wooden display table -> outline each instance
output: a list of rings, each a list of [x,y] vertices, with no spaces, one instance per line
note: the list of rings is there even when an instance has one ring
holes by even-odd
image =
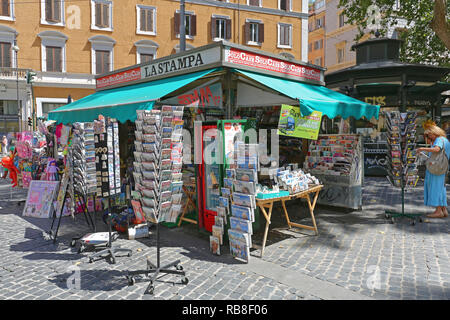
[[[180,227],[183,220],[190,223],[197,224],[197,221],[195,220],[184,217],[185,215],[188,211],[189,207],[192,207],[194,211],[195,209],[196,211],[197,207],[194,199],[196,191],[196,187],[195,183],[192,183],[188,184],[184,184],[182,187],[185,194],[187,198],[187,200],[183,208],[183,211],[181,215],[178,223],[178,227]]]
[[[261,210],[266,220],[266,225],[263,238],[263,242],[261,248],[261,256],[262,258],[265,246],[270,223],[271,223],[271,219],[273,204],[278,201],[281,201],[286,220],[287,220],[288,228],[294,227],[306,229],[315,231],[315,234],[318,235],[318,231],[314,215],[314,210],[318,197],[319,193],[323,187],[323,185],[317,185],[301,192],[296,194],[276,198],[264,199],[256,199],[256,204]],[[299,198],[305,198],[307,201],[309,209],[313,224],[313,226],[309,226],[296,223],[290,221],[288,213],[285,204],[286,200],[296,199]],[[312,203],[309,195],[315,193]],[[270,209],[267,213],[266,209]]]

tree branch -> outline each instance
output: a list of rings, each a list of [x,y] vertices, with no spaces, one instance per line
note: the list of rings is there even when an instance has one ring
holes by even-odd
[[[431,22],[431,27],[436,34],[443,42],[446,47],[450,50],[450,20],[448,21],[446,20],[447,8],[447,0],[435,0],[434,7],[434,16]]]

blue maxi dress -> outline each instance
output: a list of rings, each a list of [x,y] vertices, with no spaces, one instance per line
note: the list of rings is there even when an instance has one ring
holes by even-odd
[[[435,175],[431,174],[428,170],[426,170],[424,188],[424,204],[427,206],[437,207],[438,206],[447,206],[447,198],[445,180],[446,174],[439,175]],[[435,139],[432,147],[438,146],[442,149],[445,145],[445,153],[450,160],[450,142],[444,137],[439,137]],[[429,152],[429,156],[432,154]]]

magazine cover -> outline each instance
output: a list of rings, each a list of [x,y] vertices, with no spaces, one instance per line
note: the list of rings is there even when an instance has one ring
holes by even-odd
[[[253,169],[257,170],[258,168],[258,158],[256,157],[238,157],[237,162],[237,167],[241,169]]]
[[[219,239],[217,237],[211,236],[210,237],[210,249],[213,254],[220,255],[220,246]]]
[[[162,149],[166,149],[170,148],[170,147],[172,143],[172,139],[170,138],[164,138],[162,139],[162,143],[161,147]]]
[[[218,238],[219,240],[219,244],[222,245],[223,243],[223,236],[224,228],[220,226],[213,225],[212,228],[212,234],[213,236]]]
[[[162,160],[161,163],[161,170],[170,170],[172,165],[172,161],[169,159],[165,159],[167,160]]]
[[[229,241],[230,245],[230,252],[232,256],[238,260],[248,263],[249,259],[250,252],[249,251],[249,247],[243,242],[236,240],[231,240]]]
[[[247,233],[252,234],[252,225],[251,221],[242,219],[235,217],[230,217],[230,228],[233,229],[241,231]]]
[[[171,185],[171,189],[172,193],[181,193],[182,191],[182,189],[183,181],[178,181],[176,182],[172,182]]]
[[[227,208],[229,208],[229,199],[226,197],[221,197],[223,196],[219,197],[219,206]]]
[[[248,182],[244,181],[234,180],[233,185],[234,183],[234,191],[239,193],[250,194],[255,194],[256,192],[256,187],[254,182]]]
[[[165,192],[161,192],[160,198],[160,202],[164,202],[171,201],[172,197],[172,192],[170,191],[163,191]]]
[[[235,179],[235,169],[226,169],[226,178],[231,179]]]
[[[256,183],[258,182],[257,178],[257,174],[256,170],[252,169],[238,169],[240,168],[236,169],[236,180],[238,180],[248,182],[252,182]]]
[[[256,208],[256,203],[255,196],[236,192],[235,191],[232,195],[234,203],[235,204],[248,207],[255,208]]]
[[[252,239],[250,235],[241,231],[233,229],[228,229],[228,235],[230,240],[236,240],[245,243],[250,249],[252,246]]]
[[[227,212],[226,208],[220,207],[216,207],[217,211],[217,216],[222,217],[223,219],[224,224],[226,225],[227,223]]]
[[[171,186],[172,182],[169,180],[165,180],[167,181],[162,181],[160,187],[160,192],[169,191],[171,190]]]
[[[233,185],[233,179],[225,178],[223,180],[224,184],[224,187],[231,189],[232,189]]]
[[[221,188],[221,192],[222,196],[228,198],[228,200],[231,194],[231,190],[228,188]]]
[[[224,226],[224,218],[221,216],[216,216],[214,217],[215,219],[215,225],[223,228]]]
[[[172,151],[171,149],[163,149],[161,152],[161,159],[164,160],[169,159],[169,160],[171,159],[171,155]]]
[[[170,213],[169,218],[167,221],[168,222],[176,223],[179,215],[181,213],[181,209],[182,209],[181,205],[175,205],[173,203],[170,209]]]
[[[232,204],[231,208],[232,214],[232,216],[246,220],[250,220],[250,221],[254,222],[254,213],[253,209],[248,207],[236,205],[237,204]]]
[[[183,193],[178,193],[176,194],[172,194],[172,204],[181,204],[181,200],[182,200]]]
[[[163,127],[162,130],[162,138],[171,138],[172,134],[172,128],[170,127]]]
[[[170,170],[162,170],[160,175],[160,179],[164,181],[165,180],[170,180],[172,175],[172,171]]]

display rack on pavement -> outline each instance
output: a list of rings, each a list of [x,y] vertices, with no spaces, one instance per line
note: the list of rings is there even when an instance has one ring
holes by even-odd
[[[388,166],[388,181],[395,187],[401,189],[401,197],[402,207],[401,212],[389,210],[385,210],[385,217],[394,223],[396,217],[408,217],[413,225],[416,223],[416,220],[422,221],[421,213],[405,213],[404,209],[405,199],[405,190],[415,188],[419,179],[418,170],[418,158],[416,152],[416,130],[417,112],[412,111],[403,113],[396,111],[387,111],[385,115],[388,139],[388,151],[386,159]]]

